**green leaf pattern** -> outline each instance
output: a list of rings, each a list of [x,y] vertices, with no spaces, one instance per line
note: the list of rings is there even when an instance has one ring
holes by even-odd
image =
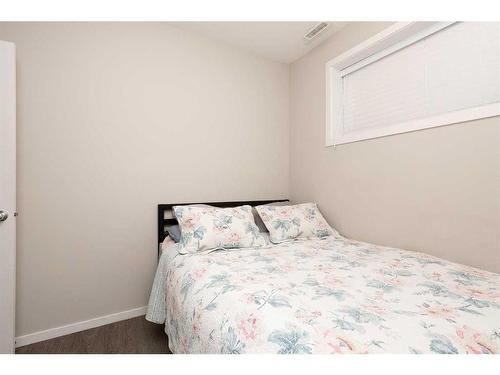
[[[278,243],[298,239],[325,238],[331,235],[339,235],[328,224],[319,211],[316,204],[312,203],[306,203],[289,206],[273,206],[265,205],[256,207],[257,211],[268,229],[270,233],[270,239],[272,243]]]
[[[174,214],[178,220],[181,230],[181,237],[180,241],[181,247],[180,253],[185,254],[192,254],[201,251],[255,247],[263,247],[268,245],[268,241],[260,232],[254,221],[251,206],[243,206],[232,208],[225,208],[190,206],[174,206],[173,209]]]
[[[164,313],[166,325],[170,348],[176,353],[277,353],[282,354],[337,353],[432,353],[447,354],[500,352],[500,275],[453,263],[424,254],[362,243],[336,236],[330,236],[325,239],[286,242],[266,247],[252,247],[231,251],[180,255],[173,249],[163,253],[165,269],[158,279],[165,296],[150,303],[150,309],[160,309]],[[212,229],[205,223],[191,228],[192,239],[202,241]],[[251,226],[245,225],[242,230],[253,239],[258,235]],[[220,224],[232,225],[237,221],[234,214],[231,220],[221,216]]]

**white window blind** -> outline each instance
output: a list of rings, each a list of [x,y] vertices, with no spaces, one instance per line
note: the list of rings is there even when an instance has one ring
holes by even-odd
[[[391,46],[338,71],[336,80],[329,80],[335,91],[330,100],[338,100],[334,109],[341,112],[333,114],[334,122],[326,126],[335,126],[334,132],[338,143],[343,143],[468,120],[498,114],[500,99],[500,23],[490,22],[461,22],[452,24],[415,41],[399,41],[403,47],[398,49]],[[490,108],[482,116],[480,108]],[[496,106],[492,112],[491,104]]]

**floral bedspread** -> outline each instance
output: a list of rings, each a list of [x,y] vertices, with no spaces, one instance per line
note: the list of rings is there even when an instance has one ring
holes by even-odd
[[[500,349],[500,275],[453,263],[424,254],[373,245],[338,237],[321,240],[308,240],[285,243],[262,249],[253,248],[188,255],[178,255],[175,246],[167,249],[160,262],[151,296],[147,319],[164,324],[171,350],[175,353],[466,353],[498,353]]]

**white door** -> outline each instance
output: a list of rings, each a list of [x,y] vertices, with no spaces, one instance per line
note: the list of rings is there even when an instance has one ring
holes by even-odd
[[[15,296],[16,242],[16,221],[14,215],[16,208],[16,97],[15,84],[16,80],[15,65],[15,45],[11,43],[0,41],[0,353],[14,353],[15,319]]]

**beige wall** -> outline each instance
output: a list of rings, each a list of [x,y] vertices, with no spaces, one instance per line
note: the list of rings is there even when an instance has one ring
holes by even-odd
[[[156,204],[172,202],[280,198],[288,196],[289,112],[289,67],[252,56],[160,23],[110,24],[0,23],[0,38],[17,44],[18,92],[18,241],[17,336],[146,305],[156,264]]]
[[[328,148],[324,147],[325,137],[325,63],[331,59],[388,26],[390,23],[353,23],[326,42],[292,65],[290,71],[291,144],[290,149],[290,195],[294,201],[316,201],[331,223],[346,236],[365,241],[425,252],[458,262],[500,272],[500,121],[499,117],[370,140]]]

